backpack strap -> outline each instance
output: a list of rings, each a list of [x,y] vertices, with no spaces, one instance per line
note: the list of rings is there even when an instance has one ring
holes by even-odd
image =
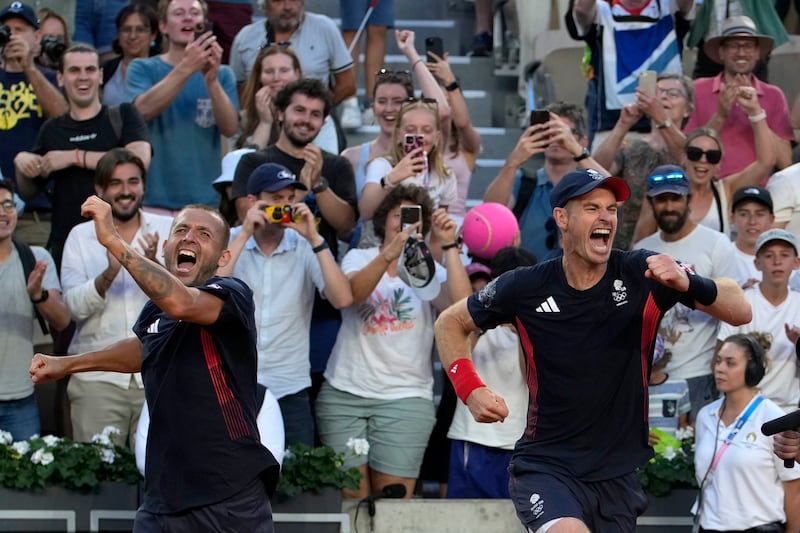
[[[27,285],[27,281],[36,264],[36,260],[31,248],[27,244],[12,237],[12,241],[19,255],[23,267],[24,279],[25,284]],[[44,335],[49,333],[46,322],[41,314],[34,305],[34,312]]]

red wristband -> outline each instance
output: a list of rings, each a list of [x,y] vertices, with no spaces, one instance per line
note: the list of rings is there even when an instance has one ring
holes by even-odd
[[[82,168],[81,164],[80,153],[79,149],[77,148],[75,148],[76,166],[79,166],[77,167]]]
[[[477,388],[486,386],[477,373],[474,367],[472,360],[467,358],[461,358],[453,362],[448,369],[448,375],[454,387],[456,393],[463,403],[466,404],[467,399],[471,392]]]

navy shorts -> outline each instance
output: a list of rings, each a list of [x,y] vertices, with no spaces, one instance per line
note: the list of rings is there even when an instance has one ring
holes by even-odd
[[[211,531],[223,533],[274,533],[271,506],[263,480],[257,477],[239,492],[218,503],[190,509],[174,514],[155,514],[141,508],[137,511],[134,524],[133,533],[149,533],[153,532],[174,533],[194,533],[202,531]]]
[[[613,479],[594,482],[585,482],[563,475],[554,473],[532,472],[516,473],[512,464],[509,492],[519,518],[528,529],[534,532],[547,523],[558,518],[572,517],[582,520],[590,530],[606,533],[636,533],[636,519],[646,508],[647,500],[635,472]]]

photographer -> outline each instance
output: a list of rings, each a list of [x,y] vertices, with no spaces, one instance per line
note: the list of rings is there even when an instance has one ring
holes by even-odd
[[[314,425],[309,394],[310,380],[310,327],[316,290],[335,308],[341,309],[353,303],[350,285],[336,262],[327,243],[317,230],[315,218],[308,206],[299,200],[308,187],[285,167],[276,163],[264,163],[254,169],[248,179],[245,199],[249,205],[241,227],[232,231],[233,240],[230,245],[231,259],[226,268],[218,271],[218,275],[234,275],[252,287],[256,310],[256,325],[258,332],[258,382],[268,387],[278,400],[284,420],[286,446],[299,442],[314,446]]]
[[[15,1],[0,12],[0,90],[5,96],[0,102],[0,116],[4,117],[0,129],[0,167],[2,174],[14,181],[15,174],[13,161],[18,151],[31,149],[41,126],[49,117],[61,115],[67,111],[66,101],[58,89],[55,72],[37,65],[33,58],[38,54],[39,44],[36,32],[39,26],[34,10],[28,5]],[[49,214],[42,213],[37,216],[33,211],[49,211],[50,205],[45,196],[28,200],[25,213],[20,217],[18,228],[18,238],[31,244],[45,244],[50,225],[39,220],[49,218]]]
[[[44,67],[57,70],[63,54],[70,44],[68,28],[65,18],[57,12],[49,8],[42,8],[36,13],[39,21],[39,28],[36,33],[37,40],[39,40],[39,44],[40,52],[35,59],[36,63]]]

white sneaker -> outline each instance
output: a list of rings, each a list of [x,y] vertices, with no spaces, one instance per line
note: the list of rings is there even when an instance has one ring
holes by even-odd
[[[340,121],[341,125],[344,130],[355,130],[362,126],[362,119],[357,97],[351,97],[341,102],[340,106],[341,108]]]
[[[362,121],[363,125],[372,125],[376,124],[376,121],[373,109],[369,107],[362,112]]]

